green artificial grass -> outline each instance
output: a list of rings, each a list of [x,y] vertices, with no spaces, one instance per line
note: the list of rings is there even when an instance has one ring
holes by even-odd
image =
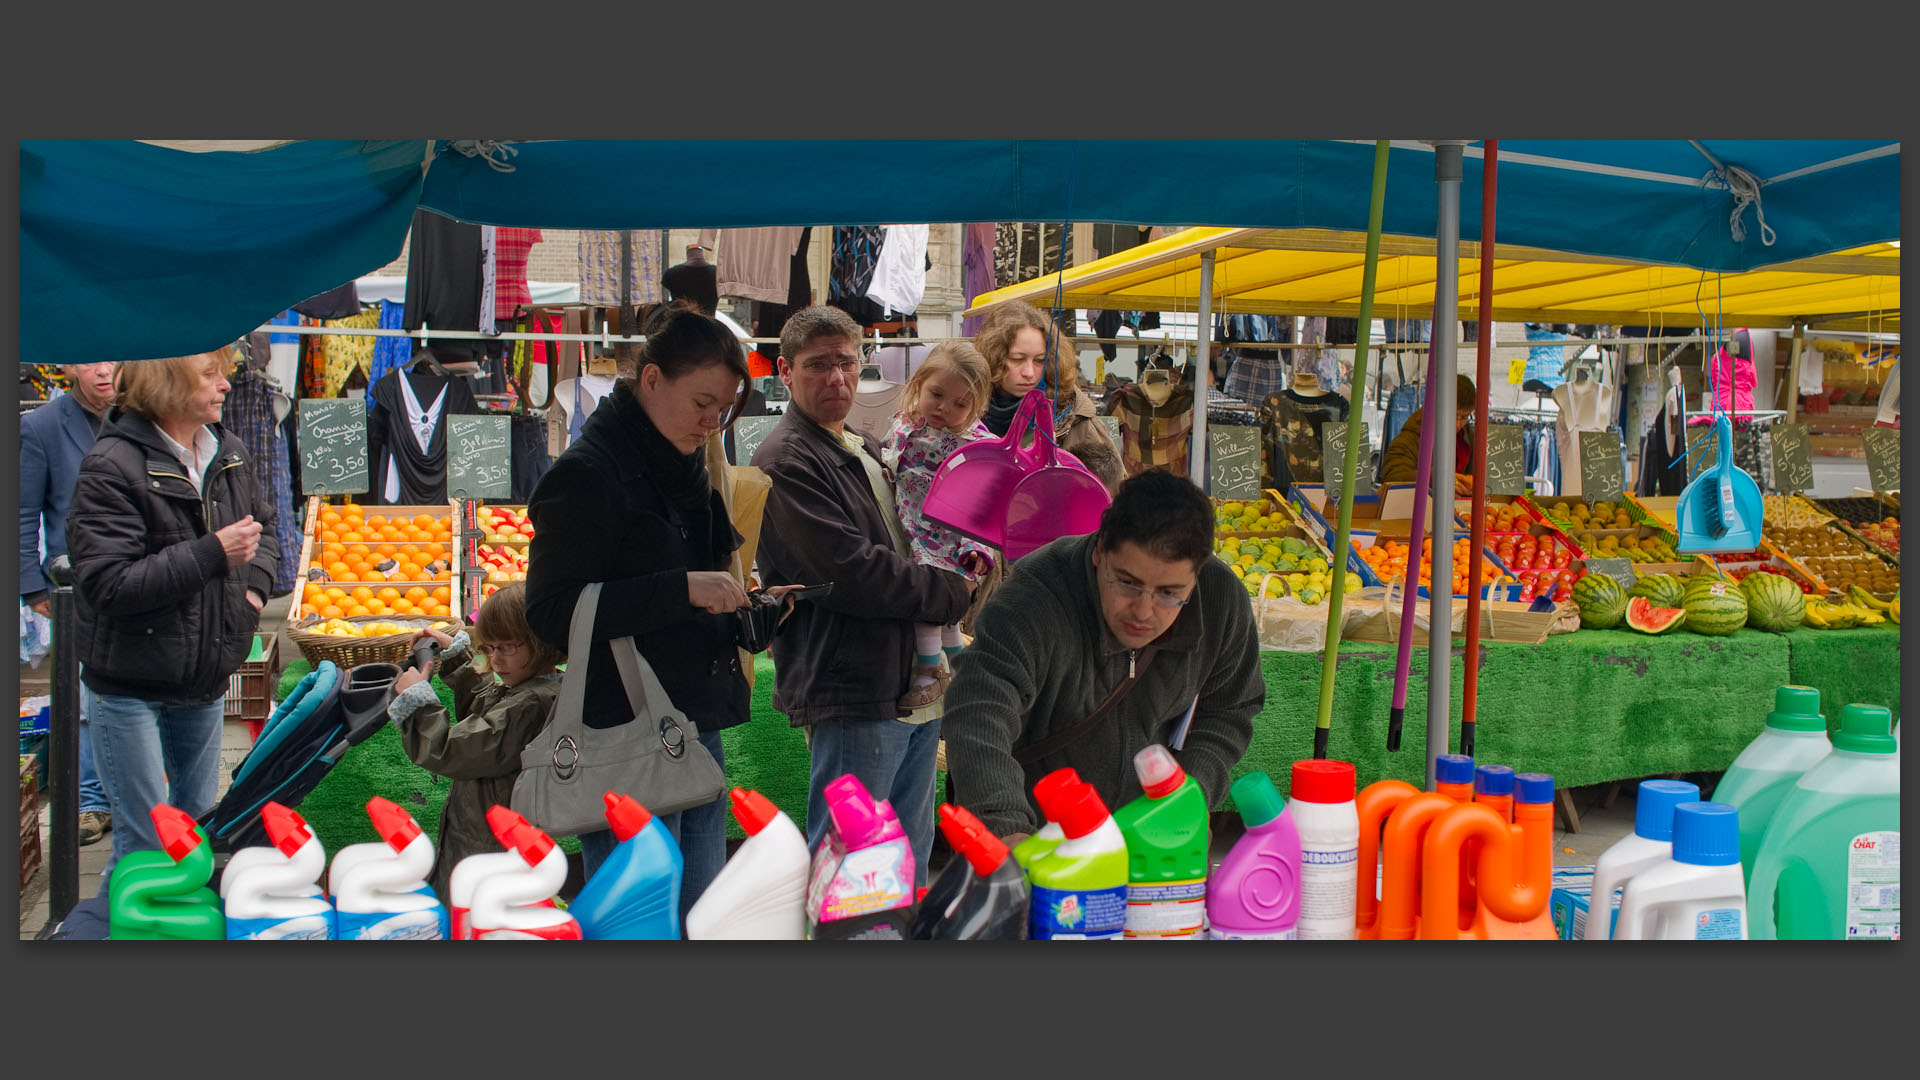
[[[1889,708],[1895,721],[1900,718],[1900,627],[1889,625],[1848,629],[1801,629],[1783,635],[1791,645],[1790,682],[1820,689],[1822,709],[1831,730],[1836,729],[1844,706],[1856,703],[1879,705]]]
[[[1561,789],[1662,774],[1723,771],[1762,727],[1777,687],[1792,682],[1819,687],[1830,720],[1847,701],[1899,705],[1898,631],[1870,629],[1773,634],[1744,629],[1729,637],[1707,637],[1681,631],[1656,638],[1630,631],[1585,630],[1536,645],[1487,643],[1480,673],[1475,755],[1480,761],[1551,774]],[[1328,756],[1355,763],[1360,787],[1386,777],[1424,784],[1428,654],[1423,643],[1414,649],[1400,751],[1385,751],[1385,733],[1393,689],[1394,646],[1349,641],[1340,646]],[[378,793],[407,807],[430,833],[435,830],[448,785],[411,764],[400,752],[398,735],[390,726],[350,752],[300,807],[328,848],[376,839],[364,811],[365,800]],[[751,722],[723,731],[728,784],[758,790],[805,828],[809,757],[805,735],[770,706],[775,673],[769,656],[757,657]],[[1311,757],[1322,661],[1318,654],[1263,652],[1260,659],[1269,694],[1247,753],[1232,775],[1264,771],[1286,795],[1293,761]],[[1458,644],[1452,658],[1451,746],[1457,747],[1464,667]],[[282,679],[282,694],[307,670],[296,660]],[[729,813],[729,836],[743,836]]]

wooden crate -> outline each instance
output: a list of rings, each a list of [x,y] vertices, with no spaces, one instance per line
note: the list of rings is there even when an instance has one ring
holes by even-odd
[[[254,636],[261,644],[261,659],[244,661],[238,670],[230,676],[229,689],[225,699],[224,720],[256,724],[265,721],[272,712],[274,681],[280,666],[277,661],[278,634],[258,634]]]
[[[460,529],[454,528],[447,560],[454,573],[446,580],[424,578],[409,574],[375,580],[322,580],[320,584],[350,590],[359,587],[378,589],[392,587],[404,591],[416,587],[432,590],[441,586],[449,589],[449,618],[460,619],[464,612],[457,571],[461,563]],[[311,579],[309,573],[317,544],[318,522],[323,500],[316,495],[308,500],[298,569],[300,573],[289,611],[288,622],[296,622],[317,612],[305,604],[304,587]],[[389,517],[400,515],[410,517],[423,513],[454,522],[455,506],[450,504],[376,506],[361,505],[370,514],[376,513]]]
[[[40,838],[39,803],[35,761],[31,756],[21,756],[20,763],[20,888],[23,895],[30,880],[42,863],[43,855]]]

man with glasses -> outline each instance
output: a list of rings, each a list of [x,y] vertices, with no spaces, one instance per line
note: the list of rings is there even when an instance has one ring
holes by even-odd
[[[1225,565],[1212,557],[1213,508],[1196,486],[1163,470],[1149,470],[1125,481],[1091,536],[1064,537],[1023,558],[977,616],[975,641],[960,656],[946,697],[945,736],[952,797],[1012,845],[1044,823],[1030,795],[1036,780],[1057,769],[1072,766],[1112,810],[1142,795],[1132,757],[1149,743],[1166,743],[1214,806],[1225,796],[1230,772],[1250,745],[1252,718],[1266,702],[1257,631],[1247,594]]]
[[[958,573],[914,562],[895,505],[891,478],[880,459],[878,435],[846,426],[861,365],[860,326],[840,309],[819,305],[796,312],[782,328],[778,373],[792,395],[783,417],[751,459],[773,481],[764,512],[758,560],[766,584],[833,585],[832,592],[800,602],[770,647],[777,674],[772,704],[796,726],[808,728],[811,759],[807,829],[809,845],[817,849],[829,826],[823,791],[833,780],[852,773],[876,799],[889,800],[912,845],[919,884],[925,885],[935,821],[935,762],[941,727],[937,705],[901,716],[895,705],[906,690],[914,665],[913,623],[951,623],[966,613],[974,584]]]

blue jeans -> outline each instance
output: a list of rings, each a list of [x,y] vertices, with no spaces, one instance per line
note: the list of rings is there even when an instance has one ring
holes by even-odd
[[[808,729],[811,759],[807,827],[809,849],[817,852],[831,825],[824,801],[824,787],[840,777],[851,773],[865,785],[874,799],[889,801],[908,838],[915,860],[916,887],[924,887],[928,880],[927,863],[930,856],[935,820],[936,759],[941,727],[939,719],[916,725],[895,719],[817,722]]]
[[[96,770],[92,744],[93,740],[83,692],[80,722],[79,753],[79,813],[94,811],[110,813],[110,804],[103,784]]]
[[[720,799],[691,809],[657,816],[661,823],[680,845],[684,863],[679,905],[683,935],[685,915],[720,872],[726,860],[726,818],[729,802],[724,795]],[[618,844],[610,829],[579,835],[584,877],[589,880]],[[724,748],[719,730],[702,730],[698,739],[725,773]]]
[[[130,852],[161,847],[149,811],[165,802],[198,818],[216,803],[225,696],[201,705],[170,705],[131,697],[97,694],[83,686],[83,706],[89,718],[95,757],[114,820],[112,854],[103,874],[103,893],[119,858]]]

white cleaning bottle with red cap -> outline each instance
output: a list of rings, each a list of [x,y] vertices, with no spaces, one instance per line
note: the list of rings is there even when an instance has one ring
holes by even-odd
[[[565,856],[547,834],[516,813],[496,806],[488,813],[489,823],[498,839],[516,853],[523,865],[486,876],[476,887],[469,918],[473,940],[581,940],[584,936],[575,917],[547,904],[564,883],[568,872]],[[505,810],[497,815],[492,810]]]
[[[1060,823],[1065,838],[1053,850],[1035,859],[1027,871],[1030,887],[1030,937],[1036,940],[1120,940],[1126,923],[1129,868],[1126,843],[1118,826],[1091,784],[1081,783],[1071,788],[1046,791],[1042,808],[1048,818]]]
[[[680,939],[679,896],[683,878],[683,857],[676,838],[640,802],[626,795],[607,791],[603,797],[605,817],[618,844],[586,882],[568,909],[578,922],[586,940],[676,940]]]
[[[496,851],[469,855],[454,866],[448,881],[448,903],[452,940],[472,940],[471,913],[472,900],[480,881],[495,874],[524,868],[525,862],[515,850]],[[487,820],[496,832],[512,824],[513,819],[507,819],[500,826],[494,823],[502,816],[514,813],[509,809],[496,804],[488,809]]]
[[[384,842],[349,846],[337,854],[329,879],[335,896],[336,936],[342,940],[446,940],[449,935],[449,914],[425,882],[435,860],[432,845],[412,816],[392,802],[376,795],[367,805],[369,816]]]
[[[748,837],[686,915],[686,933],[688,940],[803,940],[807,937],[806,898],[810,861],[805,836],[788,816],[759,792],[736,787],[729,794],[732,810]]]
[[[306,822],[296,812],[269,800],[261,811],[271,846],[241,849],[229,862],[220,882],[228,940],[330,940],[334,933],[334,907],[322,897],[316,883],[326,865],[324,850]]]
[[[1040,829],[1019,842],[1012,850],[1014,859],[1023,872],[1031,866],[1034,860],[1051,851],[1064,839],[1064,833],[1058,822],[1046,820]],[[1047,792],[1070,790],[1073,786],[1083,783],[1076,770],[1070,767],[1063,767],[1045,776],[1034,785],[1034,795],[1044,814],[1051,797]]]

